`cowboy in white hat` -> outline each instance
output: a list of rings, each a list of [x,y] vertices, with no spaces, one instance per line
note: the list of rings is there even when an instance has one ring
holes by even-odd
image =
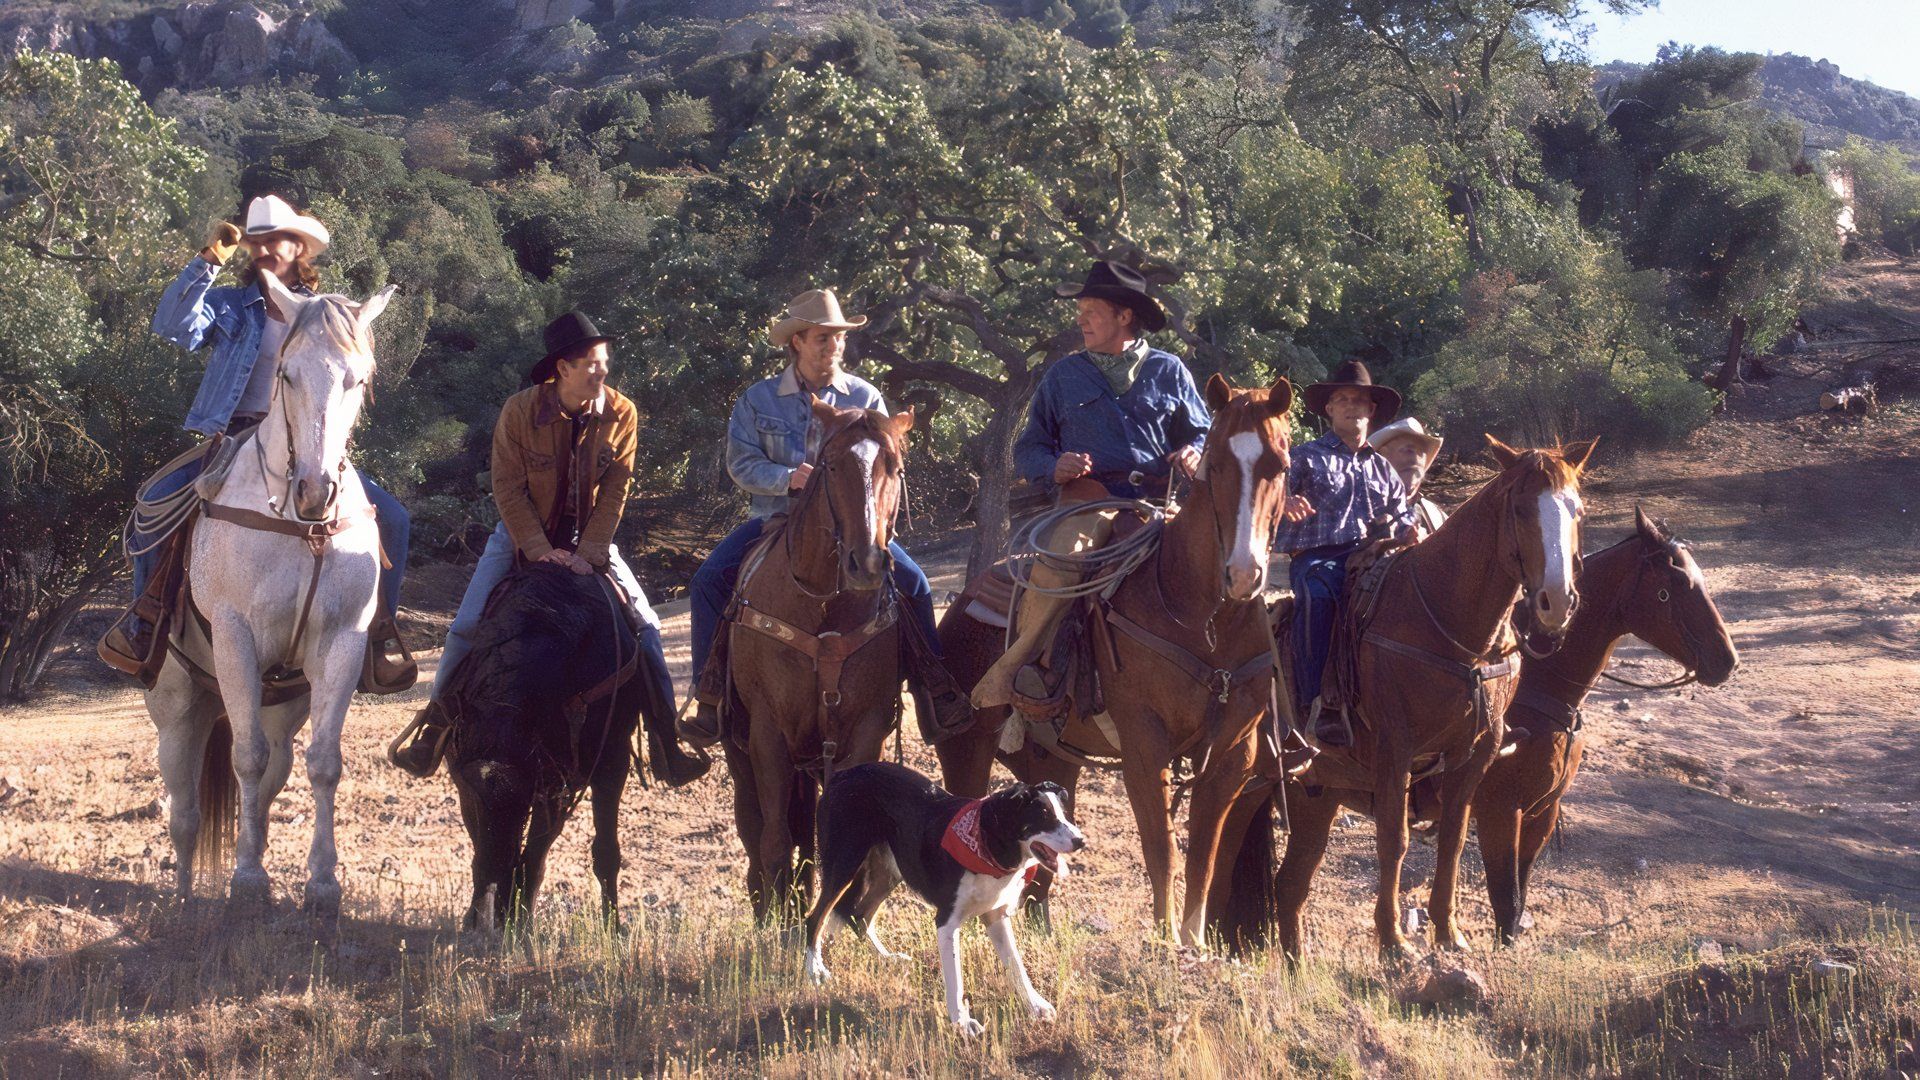
[[[312,261],[330,245],[330,233],[320,221],[298,212],[282,197],[270,193],[250,200],[243,228],[225,220],[216,224],[202,249],[164,292],[151,324],[156,333],[191,352],[210,347],[209,361],[183,427],[209,438],[238,435],[252,428],[268,411],[281,348],[290,327],[268,304],[261,275],[270,273],[297,293],[310,294],[319,283]],[[401,653],[394,613],[409,546],[410,519],[402,504],[361,473],[368,497],[375,508],[382,545],[392,569],[381,571],[379,610],[369,631],[381,687],[412,684],[412,663]],[[133,558],[135,605],[110,632],[102,648],[123,656],[150,656],[156,609],[144,594],[165,550],[131,536],[130,550],[148,549]],[[180,491],[201,473],[205,459],[196,459],[143,488],[144,497],[156,498]],[[213,286],[232,255],[243,247],[250,256],[239,286]]]
[[[809,401],[816,398],[838,408],[861,408],[887,412],[885,403],[876,387],[841,368],[848,333],[867,325],[866,316],[846,316],[834,291],[814,288],[795,296],[768,333],[772,345],[783,350],[788,362],[781,372],[748,388],[732,410],[725,457],[730,478],[750,497],[750,517],[717,545],[693,577],[690,587],[693,666],[698,704],[695,716],[682,722],[681,737],[700,747],[720,739],[717,686],[725,665],[725,655],[713,656],[714,673],[705,677],[725,609],[730,602],[741,563],[762,532],[768,516],[786,511],[791,497],[805,486],[813,468],[806,461],[812,417]],[[916,711],[942,732],[972,723],[972,711],[939,657],[930,586],[924,572],[897,541],[889,544],[893,584],[911,618],[902,636]]]
[[[1404,417],[1384,426],[1369,436],[1368,443],[1392,465],[1402,482],[1413,505],[1416,535],[1423,540],[1447,520],[1445,512],[1431,500],[1418,496],[1424,477],[1444,444],[1444,438],[1430,434],[1416,417]]]

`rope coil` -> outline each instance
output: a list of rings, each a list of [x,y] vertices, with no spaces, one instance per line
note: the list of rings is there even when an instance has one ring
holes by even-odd
[[[1016,530],[1009,544],[1008,571],[1018,589],[1054,597],[1077,598],[1109,591],[1156,552],[1168,517],[1164,508],[1139,499],[1109,498],[1058,506],[1041,513]],[[1058,524],[1073,516],[1106,511],[1139,512],[1148,522],[1139,530],[1097,549],[1078,552],[1052,551],[1045,542]],[[1030,575],[1035,564],[1043,564],[1052,569],[1078,578],[1077,583],[1059,586],[1035,586]]]

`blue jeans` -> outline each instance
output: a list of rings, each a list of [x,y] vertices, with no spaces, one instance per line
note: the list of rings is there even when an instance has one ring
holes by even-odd
[[[377,525],[382,546],[392,567],[382,569],[379,576],[379,595],[385,610],[397,613],[401,584],[410,546],[410,518],[404,506],[394,497],[362,474],[361,479],[366,494],[377,513]],[[176,493],[192,483],[204,469],[204,458],[196,460],[155,481],[146,492],[155,497]],[[155,548],[133,557],[133,597],[141,597],[161,558],[161,548]],[[151,537],[136,533],[131,538],[135,547],[142,547],[151,543]]]
[[[430,698],[437,700],[459,663],[471,650],[474,632],[478,629],[488,601],[496,587],[515,567],[515,547],[503,522],[491,533],[467,587],[453,622],[436,672]],[[609,547],[609,570],[631,599],[635,609],[651,636],[651,648],[660,651],[657,617],[652,610],[639,583],[616,547]],[[674,697],[670,687],[662,700],[673,701]],[[663,653],[661,670],[665,671]]]
[[[690,590],[692,673],[697,686],[715,632],[734,591],[742,561],[763,530],[765,518],[752,518],[737,527],[715,547],[692,578]],[[891,541],[892,581],[909,616],[916,620],[926,640],[937,652],[939,644],[934,618],[931,588],[924,572],[899,543]]]
[[[1304,711],[1321,692],[1323,671],[1329,654],[1334,620],[1347,577],[1346,560],[1361,545],[1347,544],[1310,549],[1295,556],[1290,561],[1289,578],[1295,597],[1292,627],[1292,658],[1300,709]]]

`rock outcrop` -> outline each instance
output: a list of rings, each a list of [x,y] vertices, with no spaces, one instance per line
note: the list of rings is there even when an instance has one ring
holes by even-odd
[[[318,16],[296,5],[271,11],[251,3],[188,2],[176,7],[118,19],[94,21],[52,10],[0,14],[0,53],[10,54],[21,49],[57,49],[84,57],[114,59],[131,80],[149,92],[168,87],[184,89],[255,84],[277,76],[307,74],[336,79],[353,71],[358,62]]]

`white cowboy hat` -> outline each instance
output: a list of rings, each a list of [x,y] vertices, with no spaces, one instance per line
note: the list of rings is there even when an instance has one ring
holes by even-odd
[[[867,325],[868,319],[863,315],[848,319],[844,314],[837,297],[832,290],[808,290],[793,298],[781,319],[775,323],[768,335],[775,347],[785,347],[793,334],[808,326],[814,326],[837,330],[855,330]]]
[[[1416,417],[1406,417],[1395,421],[1370,434],[1368,440],[1369,444],[1377,450],[1400,438],[1412,438],[1424,444],[1429,458],[1437,456],[1444,442],[1443,438],[1430,434]]]
[[[330,234],[326,227],[316,219],[299,213],[281,197],[271,194],[254,198],[248,205],[244,237],[255,238],[278,232],[294,233],[306,240],[309,246],[308,256],[318,255],[330,245]]]

